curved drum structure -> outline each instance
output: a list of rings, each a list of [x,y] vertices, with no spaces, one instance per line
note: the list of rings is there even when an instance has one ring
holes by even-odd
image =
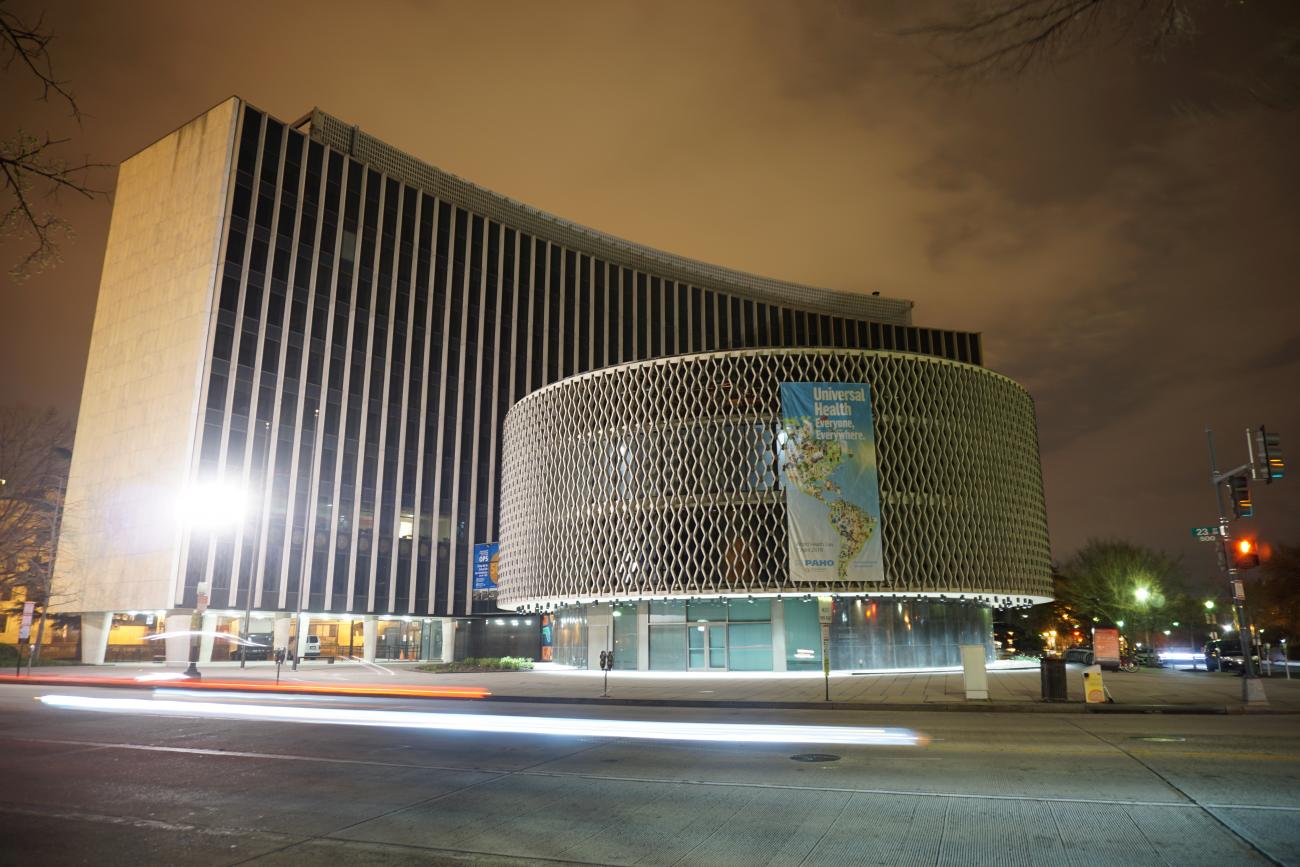
[[[720,621],[734,624],[739,600],[838,594],[831,659],[839,668],[955,664],[958,643],[991,642],[987,605],[1022,605],[1051,599],[1049,550],[1032,400],[1016,382],[978,366],[907,353],[827,349],[767,349],[688,355],[603,369],[557,382],[520,400],[510,412],[504,427],[500,598],[502,607],[561,609],[562,626],[633,613],[653,645],[656,606],[668,625],[671,602],[723,605],[728,611]],[[789,578],[786,502],[777,459],[783,382],[868,383],[873,404],[885,581],[812,584]],[[891,598],[889,631],[917,636],[929,623],[949,649],[881,656],[867,632],[886,628],[881,596]],[[778,617],[774,611],[767,620],[775,650]],[[714,622],[687,612],[682,623]]]

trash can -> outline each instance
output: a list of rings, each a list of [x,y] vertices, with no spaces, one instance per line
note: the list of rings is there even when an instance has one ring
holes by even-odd
[[[1069,701],[1068,695],[1067,672],[1065,660],[1061,658],[1051,657],[1043,657],[1040,662],[1041,690],[1043,701]]]

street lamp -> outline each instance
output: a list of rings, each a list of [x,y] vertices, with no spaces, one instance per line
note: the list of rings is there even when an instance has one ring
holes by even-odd
[[[1144,604],[1149,600],[1151,594],[1149,589],[1144,586],[1139,586],[1134,592],[1137,602]]]
[[[253,605],[253,596],[259,563],[259,554],[262,542],[262,526],[266,518],[267,506],[267,499],[269,495],[269,470],[271,439],[270,421],[263,422],[265,434],[262,459],[260,507],[254,534],[254,541],[250,562],[250,567],[245,594],[245,606],[242,635],[244,641],[249,643],[251,631],[251,616]],[[241,648],[240,659],[240,669],[246,668],[248,646],[246,642]],[[234,563],[234,575],[239,573],[239,562]]]
[[[187,491],[182,506],[182,513],[187,524],[192,528],[205,529],[214,536],[220,530],[235,524],[243,517],[246,497],[240,488],[219,483],[200,484]],[[191,616],[190,635],[189,664],[184,673],[187,678],[202,679],[197,665],[201,654],[202,616],[208,605],[209,582],[201,581],[196,588],[196,606]]]
[[[1212,611],[1215,607],[1215,602],[1212,600],[1205,600],[1204,605],[1207,611]]]

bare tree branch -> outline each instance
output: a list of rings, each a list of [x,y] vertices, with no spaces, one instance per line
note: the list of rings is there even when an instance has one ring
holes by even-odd
[[[81,112],[74,97],[67,87],[67,82],[59,80],[55,75],[48,47],[53,38],[52,33],[42,30],[43,16],[32,26],[28,26],[0,2],[0,69],[7,71],[16,61],[41,83],[43,101],[48,101],[52,92],[66,102],[73,117],[80,122]]]
[[[964,13],[904,31],[905,35],[926,37],[948,73],[979,77],[994,74],[1021,74],[1033,67],[1063,59],[1087,44],[1089,38],[1110,32],[1118,36],[1141,28],[1149,34],[1146,41],[1153,49],[1186,36],[1192,23],[1182,0],[1002,0],[969,3]]]
[[[41,502],[56,506],[68,464],[56,451],[56,447],[71,445],[73,426],[53,410],[38,411],[19,407],[0,407],[0,477],[4,482],[0,487],[0,589],[26,586],[31,593],[35,581],[42,580],[50,555],[50,530],[51,510],[41,508]]]
[[[91,185],[88,179],[90,171],[108,166],[87,160],[68,162],[59,152],[67,139],[39,138],[20,130],[12,137],[0,142],[0,188],[8,202],[0,208],[0,238],[29,238],[33,247],[11,270],[12,279],[20,281],[57,263],[60,257],[60,241],[72,237],[71,227],[65,220],[37,204],[37,198],[41,196],[57,199],[59,191],[68,191],[92,199],[106,192]],[[40,100],[48,102],[53,97],[66,103],[73,117],[80,123],[82,116],[78,103],[66,83],[56,76],[48,48],[54,36],[43,27],[43,18],[28,26],[0,0],[0,70],[8,71],[16,67],[29,73],[41,85]]]

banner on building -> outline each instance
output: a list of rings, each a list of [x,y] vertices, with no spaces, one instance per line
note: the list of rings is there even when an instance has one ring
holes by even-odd
[[[869,386],[864,383],[781,383],[782,429],[779,439],[780,472],[787,502],[790,576],[793,581],[826,583],[881,582],[884,578],[880,525],[880,502],[875,455],[875,445]]]
[[[499,566],[499,542],[475,544],[474,549],[473,580],[473,591],[487,591],[496,590]]]

